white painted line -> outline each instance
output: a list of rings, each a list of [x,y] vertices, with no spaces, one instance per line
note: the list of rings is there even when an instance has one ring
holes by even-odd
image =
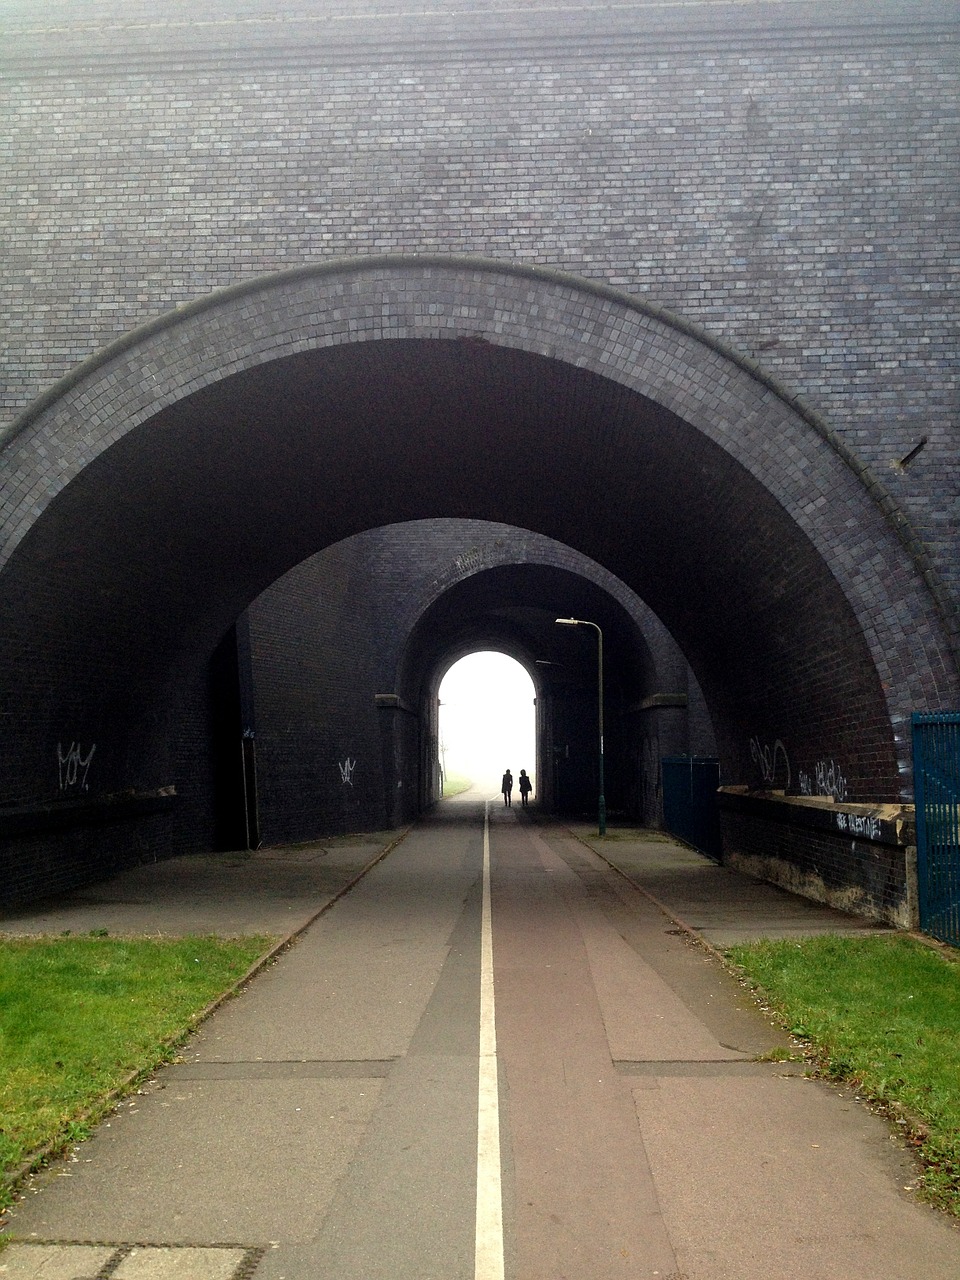
[[[490,877],[489,805],[489,801],[485,802],[483,848],[483,885],[481,931],[479,1086],[475,1280],[504,1280],[504,1267],[498,1079],[496,1041]]]

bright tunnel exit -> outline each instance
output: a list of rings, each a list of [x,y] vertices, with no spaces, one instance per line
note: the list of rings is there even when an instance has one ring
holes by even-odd
[[[536,799],[536,731],[535,686],[522,664],[500,652],[484,651],[466,656],[450,666],[439,688],[439,749],[445,796],[461,788],[466,779],[484,795],[499,794],[503,772],[509,768],[514,777],[514,798],[519,801],[518,781],[521,769],[525,769],[532,782]]]

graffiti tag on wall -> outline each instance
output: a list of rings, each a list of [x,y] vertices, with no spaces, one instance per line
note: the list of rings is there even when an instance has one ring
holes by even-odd
[[[778,757],[782,759],[783,764],[786,774],[785,787],[789,788],[791,780],[791,768],[788,753],[782,741],[778,739],[772,744],[761,744],[758,738],[751,738],[750,743],[751,758],[758,767],[764,782],[771,784],[775,782],[778,766]]]
[[[352,779],[357,763],[356,759],[350,759],[348,756],[344,762],[338,762],[342,783],[345,785],[353,785]]]
[[[816,762],[813,779],[806,771],[799,772],[799,786],[801,794],[807,796],[831,796],[836,801],[844,801],[847,797],[847,779],[833,759]]]
[[[869,840],[881,840],[882,830],[880,819],[872,816],[866,816],[844,813],[837,813],[836,818],[837,826],[840,831],[855,836],[862,836]]]
[[[97,744],[92,744],[84,757],[81,744],[73,741],[65,753],[62,744],[58,742],[57,749],[59,788],[62,793],[73,790],[88,791],[87,779]]]

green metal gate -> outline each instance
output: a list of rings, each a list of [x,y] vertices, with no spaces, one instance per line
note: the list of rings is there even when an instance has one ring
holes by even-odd
[[[664,826],[667,830],[709,857],[719,861],[721,856],[721,845],[717,791],[720,782],[718,758],[679,756],[662,758],[661,763]]]
[[[912,717],[918,860],[918,892],[921,929],[939,939],[960,947],[960,713],[916,714]]]

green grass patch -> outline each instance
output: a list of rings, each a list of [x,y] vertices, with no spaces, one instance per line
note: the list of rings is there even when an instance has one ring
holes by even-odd
[[[960,965],[940,951],[901,935],[856,938],[825,936],[796,941],[765,941],[733,947],[727,954],[782,1019],[789,1032],[808,1045],[820,1075],[854,1084],[858,1092],[897,1119],[922,1160],[922,1194],[945,1210],[960,1217]]]
[[[460,794],[470,789],[473,784],[472,780],[462,775],[454,773],[447,773],[444,778],[443,798],[448,799]]]
[[[88,1126],[108,1109],[110,1094],[124,1086],[136,1072],[143,1075],[170,1058],[203,1009],[238,980],[273,941],[267,938],[112,939],[97,933],[86,937],[0,938],[0,1185],[35,1152],[51,1144],[61,1148],[88,1136]]]

